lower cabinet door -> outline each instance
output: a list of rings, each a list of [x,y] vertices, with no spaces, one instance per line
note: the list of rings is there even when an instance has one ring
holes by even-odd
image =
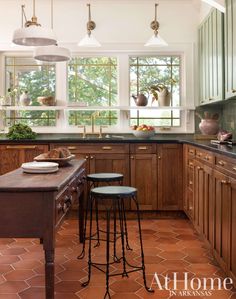
[[[182,145],[178,144],[163,144],[158,146],[158,210],[182,210],[183,202],[183,162]]]
[[[213,175],[214,180],[213,184],[214,190],[213,194],[214,202],[214,240],[213,247],[214,255],[222,268],[226,273],[227,269],[227,266],[229,258],[229,246],[230,216],[230,194],[231,190],[228,177],[222,173],[218,172],[219,171],[214,170],[214,177]]]
[[[138,192],[138,199],[140,210],[157,210],[157,154],[135,154],[130,156],[131,174],[131,185],[136,188],[137,188]],[[135,208],[135,207],[131,202],[131,208]]]
[[[230,227],[229,234],[229,259],[228,270],[236,285],[236,235],[235,231],[236,225],[236,179],[230,179],[230,212],[229,223]]]

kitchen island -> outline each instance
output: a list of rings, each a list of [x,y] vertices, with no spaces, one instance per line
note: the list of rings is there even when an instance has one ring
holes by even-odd
[[[64,167],[61,167],[56,173],[46,174],[32,174],[24,173],[21,168],[4,175],[0,177],[0,204],[1,208],[0,227],[0,238],[39,238],[43,246],[45,254],[46,299],[54,299],[54,265],[55,243],[55,234],[70,208],[73,203],[77,200],[79,201],[79,208],[78,212],[79,222],[79,232],[80,240],[82,243],[83,229],[83,212],[84,192],[85,170],[85,160],[75,160]]]

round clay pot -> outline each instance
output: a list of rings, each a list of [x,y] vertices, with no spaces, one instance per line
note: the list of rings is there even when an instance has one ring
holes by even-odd
[[[202,119],[200,123],[199,124],[199,128],[202,134],[205,135],[214,135],[218,133],[219,129],[219,124],[217,120],[211,119]]]

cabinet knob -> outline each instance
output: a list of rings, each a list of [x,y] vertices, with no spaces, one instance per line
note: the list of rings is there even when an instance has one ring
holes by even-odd
[[[224,184],[230,184],[230,181],[225,180],[221,180],[221,183]]]
[[[85,157],[86,160],[90,158],[89,157],[87,154]]]
[[[193,185],[193,182],[191,181],[189,181],[189,185]]]
[[[91,161],[93,158],[94,160],[94,156],[90,156]]]
[[[158,156],[159,161],[161,158],[161,156]]]
[[[134,156],[129,157],[132,159],[134,159]]]
[[[204,159],[207,161],[209,160],[209,157],[207,156],[206,155]]]
[[[203,168],[199,166],[197,168],[198,170],[202,170]]]
[[[236,171],[236,167],[233,167],[233,170]]]

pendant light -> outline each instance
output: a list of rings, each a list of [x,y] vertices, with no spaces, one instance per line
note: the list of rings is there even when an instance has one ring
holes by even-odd
[[[69,49],[61,47],[60,47],[56,44],[53,45],[40,47],[35,48],[34,55],[34,59],[41,61],[48,62],[61,62],[70,60],[71,55]],[[53,30],[53,0],[51,0],[51,27]]]
[[[22,24],[21,28],[15,30],[13,34],[13,38],[12,40],[14,44],[26,46],[43,46],[52,45],[56,43],[56,37],[52,29],[41,27],[41,26],[38,22],[37,18],[35,14],[35,0],[33,0],[33,15],[31,19],[32,20],[27,20],[25,12],[25,5],[22,5],[21,8],[22,20]],[[25,20],[25,25],[24,23]]]
[[[87,29],[87,33],[85,37],[78,43],[78,46],[83,47],[100,47],[101,45],[92,34],[92,30],[94,30],[96,26],[95,22],[91,20],[91,11],[90,4],[87,4],[89,12],[88,15]]]
[[[158,32],[160,26],[158,21],[157,20],[157,8],[158,4],[156,2],[155,5],[155,20],[151,22],[150,26],[153,31],[154,29],[154,35],[149,39],[145,45],[146,46],[155,47],[168,46],[168,45],[160,36]]]

